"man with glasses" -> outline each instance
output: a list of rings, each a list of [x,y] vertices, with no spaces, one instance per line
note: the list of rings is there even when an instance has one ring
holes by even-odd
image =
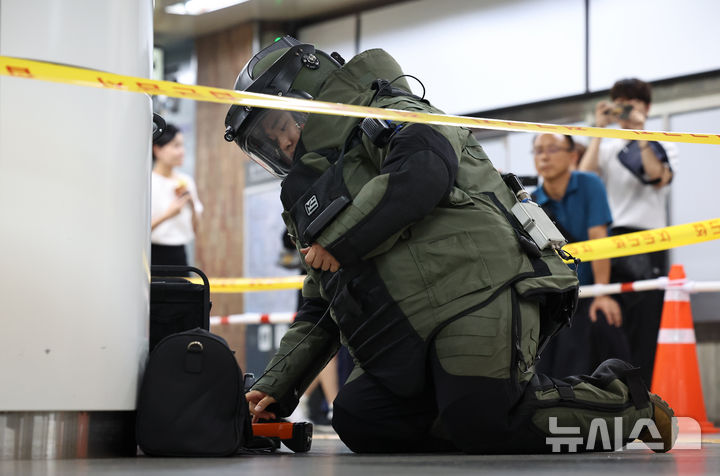
[[[543,182],[533,194],[533,198],[556,222],[568,241],[573,242],[604,238],[612,219],[604,186],[598,177],[593,174],[575,171],[578,159],[577,147],[571,136],[547,133],[534,137],[532,150],[537,171]],[[622,323],[622,314],[618,303],[608,295],[580,300],[571,328],[563,329],[547,347],[536,366],[538,371],[552,376],[588,374],[607,358],[629,358],[629,351],[626,337],[619,329]],[[578,277],[581,285],[610,283],[610,259],[581,263],[578,270]]]

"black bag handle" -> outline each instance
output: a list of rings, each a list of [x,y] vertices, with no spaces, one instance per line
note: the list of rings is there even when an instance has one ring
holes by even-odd
[[[151,277],[161,277],[166,273],[170,277],[184,279],[184,277],[178,274],[190,272],[197,274],[203,280],[203,314],[204,328],[209,330],[210,324],[209,318],[210,316],[210,287],[208,278],[203,271],[198,268],[192,266],[178,265],[151,265],[150,269],[151,273]]]

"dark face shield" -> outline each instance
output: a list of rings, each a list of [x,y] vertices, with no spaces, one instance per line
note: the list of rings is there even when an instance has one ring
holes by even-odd
[[[256,162],[262,166],[269,172],[279,178],[285,178],[291,167],[294,154],[307,118],[307,114],[287,111],[262,109],[256,111],[247,119],[247,123],[237,141],[241,148]]]

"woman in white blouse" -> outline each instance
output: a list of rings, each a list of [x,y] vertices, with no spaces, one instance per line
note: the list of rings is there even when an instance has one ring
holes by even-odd
[[[182,165],[185,153],[182,133],[173,125],[168,123],[163,132],[153,143],[152,152],[153,158],[151,208],[151,240],[152,244],[151,261],[153,265],[188,265],[185,246],[194,240],[203,206],[198,197],[195,183],[192,177],[175,169]]]

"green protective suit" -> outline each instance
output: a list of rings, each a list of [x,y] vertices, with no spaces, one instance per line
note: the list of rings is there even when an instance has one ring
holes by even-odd
[[[523,422],[505,432],[532,431],[541,439],[550,433],[550,417],[557,417],[558,426],[579,426],[586,435],[596,415],[606,419],[611,431],[623,416],[623,437],[627,438],[635,419],[652,416],[645,391],[627,383],[634,369],[620,363],[601,372],[591,380],[559,381],[535,375],[533,366],[540,344],[570,319],[576,302],[578,282],[574,273],[552,250],[538,251],[509,211],[517,200],[468,129],[412,124],[389,124],[398,130],[387,145],[375,145],[368,134],[358,132],[358,118],[311,115],[303,130],[294,166],[282,185],[285,223],[301,249],[310,220],[341,195],[351,200],[313,239],[333,254],[343,266],[336,274],[309,268],[302,293],[307,302],[285,336],[268,372],[252,387],[278,399],[273,409],[280,415],[290,414],[305,389],[343,342],[357,363],[349,382],[365,374],[400,398],[414,399],[434,384],[428,368],[429,354],[449,376],[480,378],[489,395],[477,405],[501,405]],[[362,53],[328,76],[316,100],[436,113],[442,113],[426,101],[405,92],[411,90],[404,78],[372,86],[376,79],[392,80],[403,74],[396,62],[381,49]],[[516,438],[512,451],[539,445]],[[471,451],[485,451],[482,446],[462,448]],[[329,315],[324,315],[327,304],[331,303]]]

